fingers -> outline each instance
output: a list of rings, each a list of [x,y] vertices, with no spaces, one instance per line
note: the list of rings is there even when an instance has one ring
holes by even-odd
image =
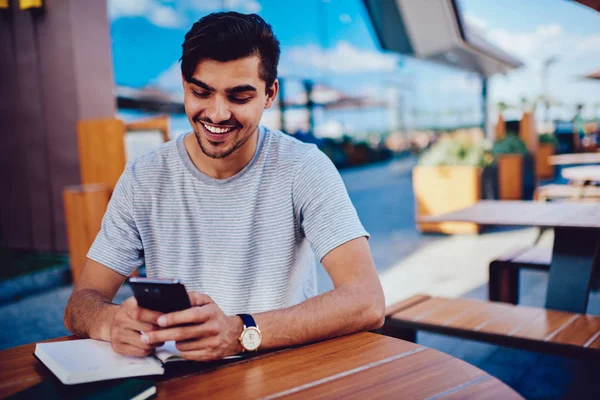
[[[113,343],[112,346],[113,350],[118,354],[132,356],[143,357],[148,355],[152,353],[153,348],[149,349],[137,347],[129,344],[121,343]]]
[[[192,307],[201,306],[203,306],[208,304],[215,303],[214,302],[210,296],[198,292],[190,291],[192,292],[188,292],[188,296],[189,296]]]
[[[218,335],[219,331],[217,324],[211,323],[187,326],[182,326],[158,330],[150,332],[145,332],[142,336],[142,341],[147,340],[147,344],[151,344],[173,340],[176,341],[182,341]]]
[[[130,298],[125,301],[122,305],[125,311],[131,319],[138,321],[156,325],[157,324],[157,320],[162,314],[161,312],[140,308],[134,298]],[[133,302],[128,300],[133,299]]]
[[[185,324],[199,324],[207,321],[216,316],[217,308],[213,303],[202,306],[197,306],[184,310],[163,315],[156,321],[160,327],[167,327]]]
[[[112,341],[111,342],[113,350],[119,354],[125,355],[144,356],[150,354],[159,344],[152,345],[146,344],[142,342],[140,334],[131,330],[121,329],[116,332]]]

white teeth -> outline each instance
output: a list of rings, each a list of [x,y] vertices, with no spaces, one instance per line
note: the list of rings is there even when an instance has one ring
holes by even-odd
[[[223,133],[229,132],[232,128],[218,128],[210,126],[203,124],[203,125],[206,129],[212,133],[222,134]]]

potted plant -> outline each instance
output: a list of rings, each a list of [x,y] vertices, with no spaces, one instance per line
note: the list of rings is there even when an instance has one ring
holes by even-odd
[[[415,197],[415,213],[417,217],[441,214],[470,206],[480,200],[484,194],[490,192],[484,188],[496,186],[485,183],[486,179],[495,176],[483,172],[493,165],[494,160],[487,142],[460,135],[443,137],[430,147],[420,158],[418,165],[413,168],[413,189]],[[453,233],[478,233],[480,229],[477,224],[469,223],[417,223],[417,228],[422,232]]]
[[[553,179],[555,173],[554,166],[550,164],[549,159],[554,153],[558,145],[558,141],[555,135],[549,133],[545,133],[538,136],[539,143],[536,158],[536,176],[540,179]]]
[[[500,140],[495,142],[492,148],[492,152],[497,162],[498,180],[498,192],[500,200],[519,200],[524,198],[524,158],[528,155],[528,151],[524,143],[514,131],[508,131],[506,137]]]

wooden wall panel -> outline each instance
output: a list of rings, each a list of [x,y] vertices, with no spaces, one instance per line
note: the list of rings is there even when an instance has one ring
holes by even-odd
[[[64,221],[64,209],[62,205],[62,190],[66,186],[80,183],[79,172],[79,166],[75,128],[78,118],[77,91],[74,79],[73,49],[71,39],[71,16],[69,4],[69,0],[53,0],[47,3],[46,12],[36,20],[37,36],[40,43],[39,52],[42,81],[42,98],[45,105],[44,118],[48,133],[48,151],[51,192],[50,200],[53,204],[54,211],[52,215],[55,231],[55,248],[60,251],[67,251],[66,229]]]
[[[26,189],[28,197],[27,203],[16,205],[30,208],[31,221],[29,225],[24,225],[22,229],[29,229],[31,233],[32,247],[38,250],[47,251],[53,251],[55,247],[55,235],[54,222],[52,216],[53,208],[50,183],[51,179],[48,168],[47,137],[47,131],[43,117],[41,70],[38,55],[38,45],[32,13],[23,11],[14,13],[15,28],[16,68],[17,82],[16,103],[18,112],[16,116],[16,125],[13,133],[22,143],[22,155],[19,157],[24,165],[21,183]]]
[[[0,15],[0,171],[0,186],[2,190],[0,197],[0,223],[2,230],[2,244],[13,248],[26,249],[32,246],[31,231],[29,227],[31,220],[30,210],[28,202],[27,186],[23,177],[25,169],[25,163],[22,157],[24,151],[22,139],[14,133],[18,129],[17,118],[18,111],[15,105],[15,99],[18,89],[16,81],[16,70],[15,25],[13,17],[17,10],[1,10]]]

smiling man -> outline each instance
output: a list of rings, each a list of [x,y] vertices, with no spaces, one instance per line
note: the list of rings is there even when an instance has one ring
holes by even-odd
[[[314,145],[304,144],[282,133],[259,126],[263,111],[272,106],[278,92],[277,67],[280,51],[270,26],[260,16],[232,13],[213,13],[196,22],[185,37],[181,62],[185,109],[193,131],[129,163],[117,184],[97,237],[88,254],[88,261],[65,310],[65,324],[75,335],[109,341],[119,354],[143,356],[165,341],[175,340],[184,358],[201,361],[212,360],[244,351],[294,345],[380,327],[384,317],[384,298],[364,231],[335,166]],[[111,304],[116,292],[135,268],[145,264],[148,277],[181,279],[186,286],[193,308],[165,315],[138,307],[134,297],[119,305]],[[317,296],[315,255],[331,277],[335,289]]]

